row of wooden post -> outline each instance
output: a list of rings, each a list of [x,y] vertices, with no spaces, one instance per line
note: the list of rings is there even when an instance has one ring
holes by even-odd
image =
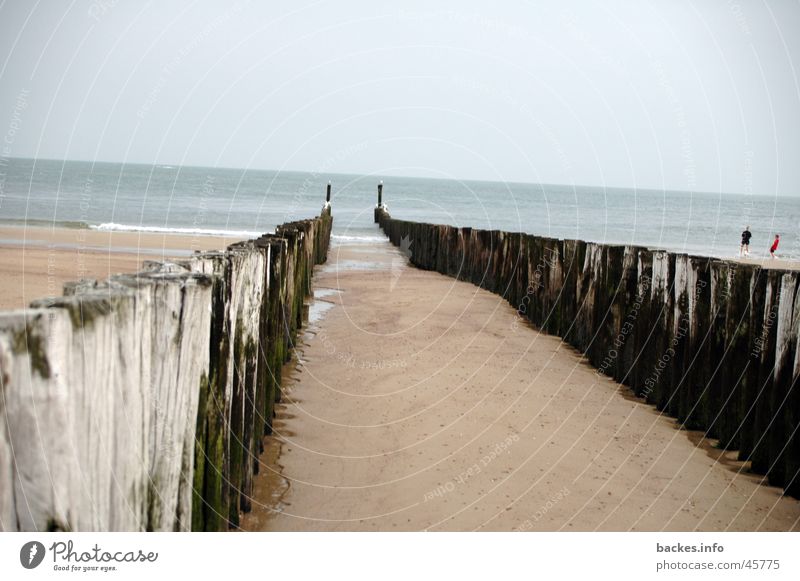
[[[386,207],[383,203],[382,197],[383,189],[383,183],[384,182],[380,181],[377,187],[377,195],[378,197],[377,204],[374,210],[374,222],[379,223],[380,218],[380,214],[382,211],[386,211]],[[325,207],[330,207],[331,199],[331,182],[329,181],[327,185],[326,198]]]
[[[383,183],[382,181],[377,185],[378,201],[377,207],[380,208],[383,206],[382,201],[382,197]],[[331,200],[331,182],[329,181],[327,185],[326,198],[326,203],[330,204]]]

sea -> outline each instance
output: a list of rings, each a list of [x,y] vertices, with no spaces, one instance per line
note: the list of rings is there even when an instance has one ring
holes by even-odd
[[[263,170],[3,158],[0,167],[0,222],[7,224],[141,232],[170,232],[197,235],[253,236],[273,231],[278,224],[317,215],[324,202],[328,181],[332,188],[333,243],[376,244],[386,240],[372,221],[379,181],[383,182],[383,200],[394,218],[527,233],[544,236],[659,248],[705,256],[732,257],[738,254],[741,231],[748,225],[752,231],[751,254],[754,258],[765,257],[775,234],[781,234],[780,258],[800,259],[800,198],[762,194],[715,193],[607,187],[461,180]]]

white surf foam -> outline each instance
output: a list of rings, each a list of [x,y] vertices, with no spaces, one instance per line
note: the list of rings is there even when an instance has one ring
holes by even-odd
[[[165,227],[155,226],[133,225],[114,223],[103,223],[99,225],[89,225],[90,229],[101,231],[137,232],[152,233],[158,233],[205,236],[219,236],[235,238],[252,238],[260,236],[265,232],[258,232],[239,230],[208,229],[200,228]]]

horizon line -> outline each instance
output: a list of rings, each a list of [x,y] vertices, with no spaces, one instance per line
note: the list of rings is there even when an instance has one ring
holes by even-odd
[[[411,179],[463,182],[492,183],[532,186],[555,186],[573,188],[613,189],[622,190],[654,192],[670,192],[694,194],[752,196],[767,198],[775,197],[798,198],[800,194],[780,193],[768,193],[696,190],[680,189],[672,189],[664,187],[645,187],[610,185],[579,184],[575,183],[571,184],[548,182],[530,182],[511,180],[495,180],[471,178],[447,178],[416,176],[404,176],[389,174],[377,174],[373,172],[361,173],[327,172],[324,176],[374,176],[382,181],[386,178]],[[169,163],[152,163],[125,161],[93,160],[41,157],[5,156],[5,159],[59,162],[70,162],[96,164],[109,164],[154,167],[160,167],[227,170],[247,172],[302,173],[323,176],[321,172],[307,170],[289,169],[282,170],[253,167],[249,168],[228,166],[207,166],[191,164]]]

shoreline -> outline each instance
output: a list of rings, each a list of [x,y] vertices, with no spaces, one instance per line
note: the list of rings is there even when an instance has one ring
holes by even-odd
[[[190,256],[194,251],[221,250],[230,244],[245,238],[232,238],[213,236],[194,236],[160,233],[104,231],[72,228],[25,227],[0,225],[0,276],[3,282],[0,286],[0,309],[25,309],[33,300],[60,297],[65,283],[87,278],[104,279],[114,274],[139,271],[144,260],[162,260]]]
[[[231,230],[230,233],[239,232],[240,234],[228,236],[218,232],[181,232],[148,230],[149,226],[141,226],[141,230],[134,226],[129,226],[124,229],[99,229],[83,222],[59,222],[49,225],[46,221],[36,220],[11,219],[4,221],[0,218],[0,248],[23,245],[40,247],[48,245],[40,239],[26,240],[27,236],[19,236],[19,232],[31,232],[36,233],[49,232],[72,233],[90,233],[89,238],[112,235],[123,236],[128,235],[145,238],[153,236],[178,241],[185,238],[194,241],[193,247],[188,250],[182,244],[172,248],[164,248],[176,256],[186,256],[197,250],[208,250],[207,245],[196,241],[212,238],[232,242],[256,237],[261,233]],[[742,257],[738,255],[738,250],[735,246],[731,255],[704,254],[678,247],[641,245],[630,242],[613,242],[554,237],[526,232],[508,231],[507,234],[521,234],[555,240],[577,240],[588,243],[622,247],[629,246],[641,247],[651,251],[661,251],[695,258],[726,261],[758,266],[766,270],[779,269],[794,271],[800,270],[800,259],[780,258],[780,247],[777,259],[770,259],[768,252],[750,257]],[[333,233],[331,239],[339,245],[356,245],[355,240],[358,236]],[[112,246],[110,252],[135,252],[137,247],[122,249]],[[72,249],[80,245],[64,245],[63,249]],[[375,237],[383,240],[383,234],[378,231]],[[76,238],[85,237],[85,234],[75,234]],[[105,247],[95,250],[110,251]],[[7,236],[16,231],[16,236]],[[364,239],[364,243],[375,241]],[[142,248],[149,250],[148,246]]]

